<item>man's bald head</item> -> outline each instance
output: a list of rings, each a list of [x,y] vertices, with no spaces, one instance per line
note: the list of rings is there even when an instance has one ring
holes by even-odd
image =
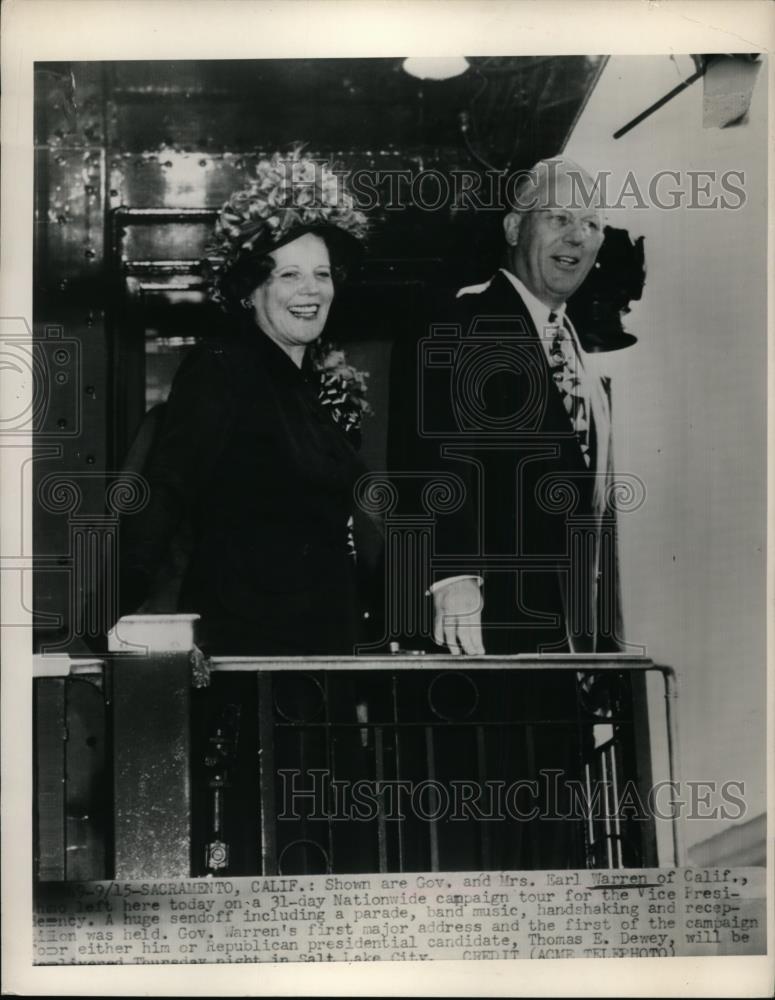
[[[568,157],[558,156],[540,160],[528,170],[520,173],[511,198],[511,206],[514,211],[523,212],[543,208],[555,208],[594,209],[601,211],[603,207],[602,188],[587,170]]]

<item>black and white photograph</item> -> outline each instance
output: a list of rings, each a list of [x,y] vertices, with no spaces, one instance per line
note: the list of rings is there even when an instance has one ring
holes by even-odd
[[[653,972],[665,993],[691,981],[696,995],[769,995],[773,982],[768,853],[768,341],[772,8],[760,2],[684,3],[497,4],[353,2],[100,4],[25,0],[4,5],[1,373],[4,991],[31,994],[191,993],[559,993],[634,994]]]

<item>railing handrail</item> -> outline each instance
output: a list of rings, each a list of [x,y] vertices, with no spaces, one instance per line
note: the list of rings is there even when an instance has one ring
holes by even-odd
[[[454,656],[450,654],[386,654],[382,655],[286,657],[216,656],[206,660],[210,672],[241,672],[333,670],[388,670],[393,671],[449,668],[455,670],[474,670],[500,668],[527,671],[554,670],[561,669],[599,671],[641,671],[654,670],[673,675],[673,667],[658,664],[647,657],[621,653],[585,654],[549,653],[469,656]],[[56,654],[51,655],[37,654],[33,656],[33,677],[61,677],[99,672],[107,663],[116,660],[125,661],[143,657],[142,653],[119,652],[103,656]],[[159,657],[159,653],[149,652],[148,656]],[[185,649],[177,655],[187,655],[189,651]]]

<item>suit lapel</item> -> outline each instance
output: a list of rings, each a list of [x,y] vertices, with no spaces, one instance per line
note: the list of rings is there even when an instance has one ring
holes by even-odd
[[[480,315],[483,319],[491,316],[499,321],[498,332],[526,339],[536,345],[542,371],[546,404],[540,430],[547,432],[573,433],[574,429],[571,419],[565,408],[561,395],[554,382],[549,362],[538,331],[523,299],[505,275],[499,271],[494,277],[488,289],[482,295]],[[580,470],[586,469],[583,457],[574,437],[569,450]],[[592,424],[590,437],[595,440],[595,424],[594,415],[590,414]]]

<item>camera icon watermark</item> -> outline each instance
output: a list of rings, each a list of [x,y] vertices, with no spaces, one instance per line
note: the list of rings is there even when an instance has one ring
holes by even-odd
[[[24,317],[2,317],[0,321],[0,370],[3,386],[0,396],[0,438],[27,435],[34,432],[36,440],[79,436],[82,426],[80,387],[82,369],[80,341],[65,336],[61,326],[47,326],[41,336],[34,336]],[[52,427],[48,416],[54,413],[67,413],[66,421],[59,420]]]
[[[465,332],[459,324],[434,324],[418,345],[418,430],[421,437],[463,440],[485,435],[491,437],[519,434],[534,435],[539,432],[546,405],[544,386],[544,367],[541,344],[530,337],[525,321],[521,317],[483,316],[474,316]],[[493,405],[493,392],[503,401],[505,395],[500,388],[510,380],[521,390],[510,393],[508,405]]]

